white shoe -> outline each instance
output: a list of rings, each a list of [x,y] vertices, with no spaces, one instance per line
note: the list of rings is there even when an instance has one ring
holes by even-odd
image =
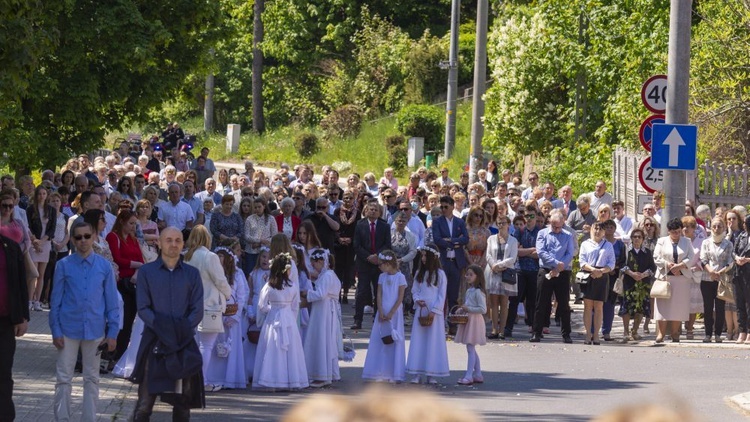
[[[431,385],[435,385],[439,383],[438,382],[434,377],[428,377],[427,379],[427,383]]]
[[[415,376],[411,381],[410,380],[411,384],[419,384],[420,382],[420,376]]]
[[[36,311],[43,311],[43,310],[39,301],[35,301],[33,304],[33,310]]]
[[[374,312],[374,310],[372,306],[366,305],[368,306],[365,306],[363,311],[365,315],[366,314],[373,314]]]

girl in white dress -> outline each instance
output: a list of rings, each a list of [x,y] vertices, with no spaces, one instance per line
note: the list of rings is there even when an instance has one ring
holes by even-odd
[[[245,375],[244,342],[243,344],[244,333],[241,321],[245,319],[245,307],[240,305],[246,303],[249,293],[247,281],[241,269],[237,267],[239,260],[233,251],[223,246],[216,249],[215,253],[219,256],[224,272],[232,288],[232,294],[227,304],[238,304],[237,312],[233,315],[223,317],[225,332],[220,334],[216,345],[221,345],[228,350],[228,355],[222,357],[218,346],[214,352],[215,354],[208,367],[206,373],[206,384],[214,385],[213,391],[218,391],[225,388],[234,389],[243,389],[247,387],[247,379]]]
[[[339,355],[338,340],[342,334],[339,317],[339,304],[338,300],[341,287],[341,282],[333,271],[327,267],[327,251],[323,249],[316,249],[309,255],[313,271],[318,276],[315,282],[315,288],[301,293],[311,305],[310,321],[308,327],[308,332],[304,340],[305,359],[311,387],[318,388],[330,385],[332,381],[340,380],[338,359]]]
[[[309,270],[312,268],[309,263],[309,258],[306,251],[303,246],[297,243],[292,244],[292,245],[296,258],[296,269],[293,269],[297,277],[297,281],[296,285],[300,293],[306,291],[311,290],[313,287],[309,275]],[[310,313],[306,302],[299,310],[299,320],[298,318],[300,332],[303,344],[305,340],[310,318]]]
[[[290,277],[293,259],[289,253],[281,253],[273,258],[268,282],[262,289],[259,297],[257,318],[262,327],[255,360],[252,385],[253,389],[279,389],[283,390],[307,388],[309,384],[302,343],[295,317],[299,304],[299,290],[293,286]]]
[[[257,346],[257,341],[250,341],[251,336],[258,340],[261,328],[256,323],[256,315],[258,307],[258,302],[262,288],[267,283],[270,271],[270,260],[269,249],[261,246],[255,268],[249,275],[249,294],[247,304],[247,310],[246,314],[248,318],[244,319],[245,328],[243,330],[247,335],[248,341],[244,350],[246,378],[252,379]]]
[[[443,312],[446,296],[447,278],[444,272],[440,267],[439,252],[435,245],[430,244],[419,248],[421,255],[422,264],[416,275],[412,288],[412,295],[414,302],[414,308],[417,316],[424,316],[428,313],[434,317],[431,324],[425,327],[418,323],[413,324],[406,368],[406,372],[414,375],[411,382],[415,384],[420,383],[421,376],[426,376],[428,384],[437,384],[436,377],[446,377],[450,375],[445,337],[445,325]]]
[[[385,250],[378,255],[381,272],[378,281],[377,302],[378,308],[371,334],[362,375],[363,379],[379,381],[388,381],[392,383],[401,382],[405,380],[405,348],[402,303],[405,290],[407,284],[404,275],[399,272],[397,257],[393,251]]]
[[[484,315],[487,311],[485,288],[484,272],[482,268],[476,265],[471,265],[466,269],[465,276],[466,283],[469,287],[464,295],[464,304],[460,307],[469,314],[468,323],[459,325],[454,342],[466,345],[468,357],[467,370],[464,377],[458,380],[458,385],[471,385],[475,383],[483,383],[480,360],[476,350],[476,346],[486,344],[485,322]]]

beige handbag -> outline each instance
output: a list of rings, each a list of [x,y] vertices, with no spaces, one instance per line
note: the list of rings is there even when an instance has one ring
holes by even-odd
[[[718,282],[717,293],[717,298],[722,300],[728,303],[735,303],[735,297],[733,289],[732,290],[731,280],[728,274],[724,273],[723,275],[722,273]]]
[[[672,294],[671,283],[666,280],[662,280],[656,279],[653,284],[650,293],[650,298],[661,299],[670,299]]]

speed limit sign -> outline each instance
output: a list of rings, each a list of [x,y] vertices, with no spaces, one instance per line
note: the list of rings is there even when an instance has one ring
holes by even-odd
[[[664,170],[651,168],[651,157],[648,157],[641,162],[639,170],[639,180],[641,185],[647,192],[652,193],[656,191],[663,191]]]
[[[648,79],[643,85],[641,91],[641,98],[644,105],[648,110],[654,113],[664,113],[666,109],[667,81],[667,75],[655,75]]]

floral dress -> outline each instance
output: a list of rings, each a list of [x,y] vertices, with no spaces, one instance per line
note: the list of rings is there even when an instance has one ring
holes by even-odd
[[[478,265],[483,268],[486,264],[485,252],[487,247],[487,242],[492,233],[485,227],[476,227],[468,229],[469,242],[466,248],[467,259],[470,264]]]
[[[235,237],[239,239],[243,249],[245,244],[244,231],[244,223],[238,213],[232,212],[228,217],[220,212],[216,212],[212,217],[210,223],[210,230],[213,240],[213,248],[217,247],[221,234],[228,237]]]

